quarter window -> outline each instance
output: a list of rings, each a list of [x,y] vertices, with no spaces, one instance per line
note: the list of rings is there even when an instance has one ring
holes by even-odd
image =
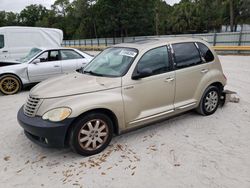
[[[4,47],[4,35],[0,35],[0,49]]]
[[[206,62],[210,62],[214,60],[214,56],[210,49],[205,45],[201,43],[197,43],[198,46],[202,56],[205,60]]]
[[[61,50],[61,56],[62,60],[78,59],[85,58],[83,57],[79,54],[76,52],[72,50]]]
[[[199,51],[198,50],[194,43],[179,43],[177,44],[173,44],[174,55],[176,64],[176,68],[179,69],[188,67],[196,65],[203,63],[202,62]]]
[[[146,52],[140,60],[137,66],[137,71],[138,73],[141,72],[146,69],[152,71],[152,75],[160,74],[166,72],[170,70],[170,65],[167,48],[164,46],[165,47],[160,47],[155,49],[149,50],[151,51]]]

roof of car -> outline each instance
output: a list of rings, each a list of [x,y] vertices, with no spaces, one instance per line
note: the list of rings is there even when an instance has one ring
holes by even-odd
[[[118,45],[114,45],[114,47],[122,47],[135,48],[139,50],[142,50],[149,49],[161,46],[168,44],[174,43],[189,42],[204,42],[206,41],[197,38],[193,38],[179,37],[175,37],[159,38],[153,37],[151,38],[144,39],[142,40],[138,40],[133,42],[117,44]]]
[[[73,50],[72,49],[74,50],[74,48],[62,47],[51,47],[53,48],[45,47],[40,47],[37,49],[46,50],[58,50],[69,49]]]

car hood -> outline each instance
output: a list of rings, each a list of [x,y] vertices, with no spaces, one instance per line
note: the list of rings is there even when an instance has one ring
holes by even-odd
[[[10,66],[13,65],[17,65],[21,63],[22,62],[16,61],[0,61],[0,67]]]
[[[41,98],[53,98],[60,97],[90,93],[98,91],[111,89],[119,87],[121,87],[121,78],[116,78],[100,77],[89,75],[78,73],[71,73],[73,74],[69,74],[50,79],[49,79],[38,84],[31,90],[30,94],[32,97]]]

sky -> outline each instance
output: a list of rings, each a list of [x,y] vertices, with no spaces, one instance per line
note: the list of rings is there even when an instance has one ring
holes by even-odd
[[[49,9],[52,4],[53,4],[55,0],[0,0],[0,11],[10,11],[19,13],[22,10],[27,6],[31,4],[41,4]],[[173,5],[175,3],[177,3],[181,0],[165,0],[168,4]]]

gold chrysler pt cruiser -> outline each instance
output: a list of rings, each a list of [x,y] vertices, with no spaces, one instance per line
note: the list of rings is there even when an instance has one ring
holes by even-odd
[[[18,112],[18,120],[28,138],[37,143],[44,146],[60,147],[69,146],[76,152],[82,155],[91,155],[99,153],[107,147],[113,136],[183,112],[193,109],[203,115],[211,115],[216,111],[222,99],[226,80],[218,57],[205,41],[191,38],[154,38],[131,43],[123,43],[106,49],[93,59],[82,71],[47,80],[37,85],[32,89],[26,102]]]

